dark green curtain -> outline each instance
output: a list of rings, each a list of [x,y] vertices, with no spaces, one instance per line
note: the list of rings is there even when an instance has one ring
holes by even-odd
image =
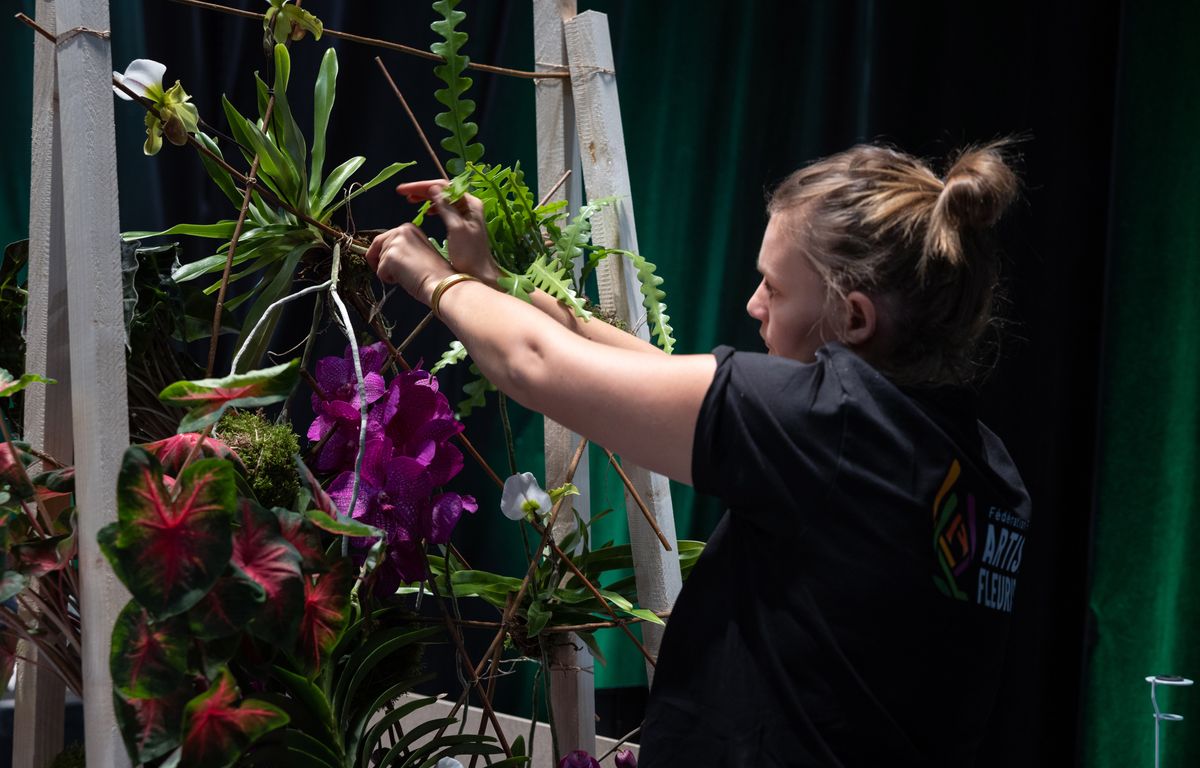
[[[1147,675],[1200,676],[1200,591],[1200,564],[1195,555],[1200,539],[1197,499],[1200,456],[1200,310],[1195,297],[1200,287],[1200,109],[1195,84],[1200,52],[1188,32],[1200,27],[1200,6],[1193,4],[1127,4],[1123,20],[1108,285],[1098,491],[1090,604],[1094,626],[1087,699],[1087,764],[1093,766],[1152,765],[1153,733]],[[1200,690],[1159,687],[1159,702],[1165,711],[1185,715],[1185,722],[1163,724],[1163,765],[1180,766],[1200,763],[1200,735],[1193,722],[1200,714]]]
[[[1035,498],[1035,524],[1014,622],[1006,683],[981,762],[986,765],[1128,764],[1144,758],[1152,731],[1142,677],[1152,672],[1197,675],[1186,632],[1199,624],[1186,584],[1187,492],[1192,481],[1197,357],[1189,289],[1196,283],[1197,109],[1194,100],[1196,10],[1183,0],[1134,9],[1116,1],[904,4],[853,0],[710,3],[579,0],[579,6],[610,14],[641,250],[660,267],[682,353],[704,351],[721,342],[759,350],[757,330],[742,308],[754,286],[764,189],[804,162],[862,141],[882,140],[936,159],[969,142],[1020,134],[1026,194],[1001,228],[1008,263],[1008,346],[991,382],[980,391],[983,417],[1008,444]],[[263,65],[254,24],[156,0],[111,1],[115,69],[140,56],[158,59],[187,87],[204,115],[220,124],[219,95],[253,105],[250,71]],[[122,101],[117,110],[123,229],[149,229],[181,221],[213,221],[233,214],[190,154],[168,147],[155,159],[141,157],[141,114]],[[393,160],[417,159],[428,174],[424,153],[371,61],[378,51],[334,42],[343,66],[328,148],[331,163],[359,153],[368,157],[365,174]],[[30,31],[8,22],[0,25],[12,86],[0,191],[0,236],[22,238],[27,215]],[[474,93],[487,160],[535,166],[532,84],[479,74]],[[473,60],[531,68],[531,16],[526,0],[464,0]],[[520,536],[495,510],[499,493],[470,465],[461,476],[462,489],[479,494],[483,508],[459,529],[459,544],[475,566],[515,574],[522,564]],[[305,2],[330,27],[428,47],[428,3]],[[609,660],[596,679],[620,705],[600,703],[601,731],[636,725],[642,660],[619,635],[602,641]],[[384,52],[383,57],[426,127],[432,130],[435,81],[427,63]],[[623,492],[608,469],[592,456],[593,510],[618,509],[598,525],[597,540],[624,540]],[[674,499],[680,537],[704,538],[723,510],[677,486]],[[295,47],[291,101],[298,115],[312,109],[308,86],[327,41]],[[358,228],[391,226],[412,213],[382,190],[355,202]],[[519,468],[541,472],[541,418],[514,409]],[[502,475],[507,463],[494,410],[468,419],[468,431]],[[1095,650],[1084,686],[1089,566],[1094,574]],[[1176,765],[1200,754],[1184,723],[1167,743]],[[415,323],[424,311],[395,296],[387,309],[401,330]],[[450,337],[431,327],[412,355],[435,360]],[[506,681],[502,709],[528,711],[528,694]],[[1178,692],[1171,708],[1188,714],[1188,693]],[[456,393],[463,379],[454,371],[443,385]],[[239,7],[263,8],[259,0],[230,0]],[[332,333],[324,355],[342,351]],[[32,0],[9,4],[31,14]],[[275,346],[289,347],[286,326]]]

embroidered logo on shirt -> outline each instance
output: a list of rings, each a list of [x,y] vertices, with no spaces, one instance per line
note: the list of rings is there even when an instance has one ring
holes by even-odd
[[[933,577],[934,583],[943,594],[958,600],[972,602],[994,610],[1011,613],[1028,521],[994,505],[988,505],[986,515],[981,515],[975,494],[961,487],[962,468],[958,460],[953,460],[933,503],[933,548],[938,568]],[[980,534],[984,542],[980,554]]]

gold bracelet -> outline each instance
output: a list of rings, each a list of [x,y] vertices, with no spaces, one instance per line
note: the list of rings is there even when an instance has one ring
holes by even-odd
[[[444,293],[451,287],[461,282],[470,281],[475,281],[480,282],[477,278],[472,275],[464,273],[454,273],[442,279],[433,290],[430,306],[432,313],[440,319],[439,307],[440,301]]]

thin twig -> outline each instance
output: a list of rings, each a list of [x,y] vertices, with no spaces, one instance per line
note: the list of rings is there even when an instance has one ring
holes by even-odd
[[[603,448],[611,465],[617,473],[626,489],[637,505],[646,521],[667,551],[671,551],[672,547],[668,540],[662,532],[652,514],[629,478],[617,461],[611,450]]]
[[[639,726],[620,738],[606,753],[597,758],[597,762],[601,762],[620,748],[624,744],[635,736],[639,734],[642,727],[640,724]]]
[[[567,169],[544,195],[535,207],[540,208],[548,203],[553,196],[566,181],[572,173],[571,169]]]
[[[207,361],[205,378],[210,378],[214,371],[216,357],[220,336],[221,324],[225,298],[230,278],[234,257],[251,201],[260,162],[260,157],[256,154],[250,166],[243,198],[227,253],[213,315],[212,336]],[[267,118],[264,122],[264,131],[269,121],[269,117],[274,105],[274,94],[272,94],[267,105]]]
[[[380,57],[375,57],[375,61],[417,132],[425,148],[443,179],[449,179],[448,174],[434,150],[411,108]]]
[[[404,53],[444,64],[445,59],[441,56],[425,50],[388,41],[334,30],[327,27],[323,29],[323,35]],[[467,66],[472,69],[526,79],[569,79],[569,72],[531,72],[484,64],[469,62]],[[262,22],[265,15],[200,0],[171,0],[175,2],[194,7],[207,9]]]
[[[55,35],[39,25],[31,18],[22,12],[18,12],[15,16],[15,18],[30,27],[39,34],[51,42],[57,44],[58,41]]]
[[[396,348],[397,354],[402,354],[415,339],[435,318],[434,314],[431,311],[416,325],[408,335]]]

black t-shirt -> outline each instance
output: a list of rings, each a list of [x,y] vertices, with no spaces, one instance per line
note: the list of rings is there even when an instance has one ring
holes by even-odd
[[[1019,475],[1000,440],[980,424],[962,392],[903,392],[846,347],[830,343],[809,363],[718,348],[716,376],[701,408],[693,451],[694,487],[723,500],[729,507],[674,606],[665,634],[641,738],[641,766],[966,766],[972,763],[994,704],[1003,664],[1013,599],[1030,517],[1030,503]]]

